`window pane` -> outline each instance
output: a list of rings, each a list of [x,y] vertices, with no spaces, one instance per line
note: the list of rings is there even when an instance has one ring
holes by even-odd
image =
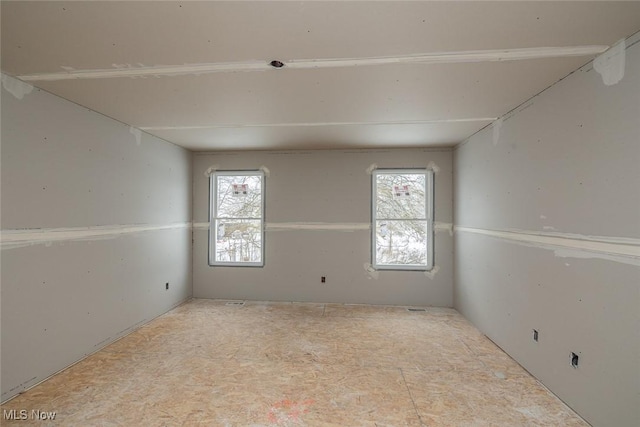
[[[377,194],[376,195],[376,219],[426,219],[426,178],[425,174],[377,174],[376,179]]]
[[[261,180],[261,176],[221,175],[217,175],[217,218],[261,218],[261,196],[262,189]]]
[[[215,237],[216,241],[215,248],[215,262],[261,263],[262,259],[262,237],[261,220],[256,220],[228,219],[230,220],[215,220]]]
[[[409,265],[427,265],[428,261],[427,240],[427,220],[407,220],[397,221],[385,220],[383,221],[376,221],[376,264]]]

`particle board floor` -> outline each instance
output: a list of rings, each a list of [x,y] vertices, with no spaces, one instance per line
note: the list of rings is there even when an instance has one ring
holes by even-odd
[[[55,420],[2,421],[2,425],[129,426],[589,426],[453,309],[427,308],[427,312],[409,312],[407,308],[328,304],[272,303],[247,302],[242,306],[216,300],[192,300],[1,406],[3,410],[56,411]]]

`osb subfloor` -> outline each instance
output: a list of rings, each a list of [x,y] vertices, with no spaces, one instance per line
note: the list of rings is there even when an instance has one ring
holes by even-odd
[[[55,421],[3,421],[2,425],[121,426],[584,426],[588,425],[453,309],[428,308],[426,312],[409,312],[406,308],[329,304],[269,303],[246,302],[245,306],[229,305],[224,301],[194,299],[3,405],[1,409],[56,411]]]

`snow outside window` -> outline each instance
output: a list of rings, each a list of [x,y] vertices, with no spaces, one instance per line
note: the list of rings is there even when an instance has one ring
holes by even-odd
[[[425,169],[378,169],[372,173],[372,224],[372,264],[375,269],[415,270],[431,270],[433,266],[433,172]]]
[[[264,266],[264,175],[262,171],[218,171],[211,174],[210,179],[210,217],[209,240],[209,265],[246,266]]]

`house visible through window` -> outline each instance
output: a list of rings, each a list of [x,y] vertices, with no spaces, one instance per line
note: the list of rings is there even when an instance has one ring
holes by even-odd
[[[264,266],[264,175],[262,171],[217,171],[210,176],[210,200],[209,265],[254,266]]]
[[[390,170],[380,169],[373,172],[372,241],[372,263],[374,268],[385,269],[430,270],[433,266],[433,172],[425,169],[404,169]]]

